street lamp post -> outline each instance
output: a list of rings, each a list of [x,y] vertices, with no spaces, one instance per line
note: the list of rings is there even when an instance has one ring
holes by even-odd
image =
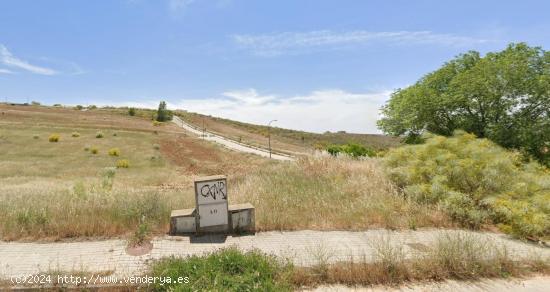
[[[271,142],[270,135],[270,130],[271,124],[272,122],[276,122],[278,120],[271,120],[268,124],[268,140],[269,156],[270,160],[272,156]]]
[[[204,117],[203,117],[202,121],[203,123],[203,139],[205,139],[206,135],[205,119]]]

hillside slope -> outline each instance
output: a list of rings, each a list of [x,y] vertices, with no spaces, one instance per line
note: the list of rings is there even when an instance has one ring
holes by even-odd
[[[301,153],[307,153],[315,149],[323,148],[328,145],[333,144],[357,143],[373,149],[385,149],[399,145],[400,143],[398,138],[383,135],[373,134],[359,134],[340,132],[335,133],[327,132],[323,134],[273,127],[270,130],[272,140],[271,141],[272,148],[278,151],[294,154]],[[258,125],[236,121],[228,119],[177,110],[175,113],[185,121],[200,128],[206,128],[207,131],[223,135],[231,139],[259,147],[267,147],[268,143],[267,137],[268,127],[264,125]]]

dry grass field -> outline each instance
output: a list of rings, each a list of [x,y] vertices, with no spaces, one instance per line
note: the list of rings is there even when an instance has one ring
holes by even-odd
[[[64,238],[128,236],[141,226],[152,234],[162,234],[168,232],[169,214],[172,209],[194,207],[193,181],[197,176],[225,174],[229,177],[229,203],[251,202],[257,209],[257,229],[263,230],[324,229],[362,229],[371,227],[412,228],[427,226],[450,226],[450,221],[440,212],[406,199],[399,194],[382,172],[376,159],[361,161],[342,158],[320,157],[305,158],[296,163],[276,162],[252,155],[234,152],[190,136],[170,123],[154,127],[148,118],[124,116],[111,110],[80,111],[70,108],[0,105],[0,219],[0,237],[4,240],[60,239]],[[116,167],[120,159],[128,161],[129,168]],[[59,142],[50,142],[49,138],[53,133],[59,136]],[[118,156],[109,155],[109,151],[118,152]],[[97,138],[99,131],[103,138]]]

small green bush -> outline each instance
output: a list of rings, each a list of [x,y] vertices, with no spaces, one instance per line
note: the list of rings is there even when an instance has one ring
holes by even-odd
[[[115,133],[114,131],[113,136],[116,137],[117,135],[116,131]]]
[[[119,168],[129,168],[130,165],[128,160],[126,159],[121,159],[116,162],[116,167]]]
[[[80,137],[80,133],[78,132],[74,132],[70,135],[73,137]]]
[[[50,143],[51,142],[58,142],[60,139],[60,134],[51,134],[48,139]]]
[[[342,150],[341,146],[337,145],[331,145],[326,148],[327,152],[333,156],[337,156],[338,154],[342,152]]]
[[[163,123],[159,121],[155,121],[157,120],[153,121],[153,126],[161,126]]]
[[[376,154],[373,149],[369,149],[361,145],[353,143],[350,143],[343,146],[342,147],[342,151],[352,157],[356,158],[358,157],[367,156],[371,157],[376,155]]]
[[[111,190],[114,182],[114,180],[116,173],[116,168],[111,167],[107,167],[103,170],[102,175],[102,187],[107,190]]]
[[[91,147],[90,150],[91,153],[94,154],[98,154],[99,150],[98,152],[98,148],[94,147]]]
[[[185,258],[169,257],[154,262],[151,266],[151,275],[158,277],[169,277],[173,279],[180,277],[188,277],[189,281],[181,284],[169,283],[162,285],[156,282],[154,289],[160,291],[178,291],[182,290],[191,291],[292,291],[291,277],[293,268],[290,264],[282,263],[274,257],[256,251],[242,252],[235,248],[228,248],[203,256],[193,256]]]
[[[35,134],[34,136],[33,134],[33,139],[39,139],[39,135]]]
[[[99,131],[97,132],[95,137],[98,138],[103,138],[104,136],[103,132]]]
[[[138,226],[132,237],[129,240],[128,245],[133,247],[142,245],[146,242],[148,237],[150,233],[150,229],[149,225],[145,222],[141,222]]]
[[[134,108],[129,108],[128,113],[130,116],[135,116],[136,112],[136,109]]]
[[[338,156],[339,153],[344,153],[354,158],[366,156],[371,157],[376,156],[376,152],[374,150],[366,148],[367,147],[354,143],[349,143],[344,145],[331,145],[326,148],[326,151],[333,156]]]
[[[153,148],[156,150],[159,150],[160,149],[160,145],[158,144],[153,144]]]
[[[487,223],[497,224],[504,231],[520,238],[531,237],[545,237],[550,235],[550,178],[548,170],[536,163],[524,163],[520,154],[508,151],[486,139],[478,139],[473,135],[457,131],[453,137],[447,138],[440,136],[424,135],[425,144],[406,146],[389,150],[384,159],[390,178],[404,190],[405,195],[423,203],[440,205],[457,222],[471,228],[478,228]]]
[[[113,148],[109,150],[108,153],[111,156],[120,156],[120,152],[119,148]]]

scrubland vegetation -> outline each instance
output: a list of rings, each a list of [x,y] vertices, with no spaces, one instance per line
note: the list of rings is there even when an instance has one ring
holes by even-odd
[[[144,222],[150,234],[167,233],[170,210],[194,207],[193,179],[200,175],[229,174],[229,203],[252,203],[256,208],[256,226],[258,230],[290,230],[307,229],[330,230],[363,230],[369,228],[412,229],[427,227],[459,227],[485,229],[496,225],[503,231],[522,238],[547,239],[549,232],[549,170],[536,163],[526,163],[522,155],[504,149],[487,140],[461,133],[452,138],[433,136],[424,144],[400,147],[388,151],[384,157],[366,157],[319,155],[300,158],[296,163],[277,162],[229,151],[203,141],[168,132],[169,124],[155,130],[147,119],[143,121],[144,130],[97,128],[88,125],[75,127],[59,121],[46,126],[15,123],[7,121],[0,125],[0,201],[0,236],[4,239],[34,239],[47,238],[132,236]],[[33,137],[50,135],[53,130],[60,137],[57,144]],[[138,110],[135,117],[126,117],[141,122]],[[80,137],[69,138],[76,129]],[[102,132],[104,138],[96,139],[97,132]]]
[[[385,157],[386,167],[391,179],[403,190],[405,196],[423,204],[433,204],[439,206],[455,221],[465,227],[477,229],[488,224],[498,224],[501,230],[522,238],[529,237],[533,238],[548,237],[550,233],[550,171],[536,162],[525,162],[519,153],[508,151],[486,139],[476,139],[475,135],[458,132],[453,137],[447,138],[440,136],[427,136],[427,140],[424,144],[391,149]]]

